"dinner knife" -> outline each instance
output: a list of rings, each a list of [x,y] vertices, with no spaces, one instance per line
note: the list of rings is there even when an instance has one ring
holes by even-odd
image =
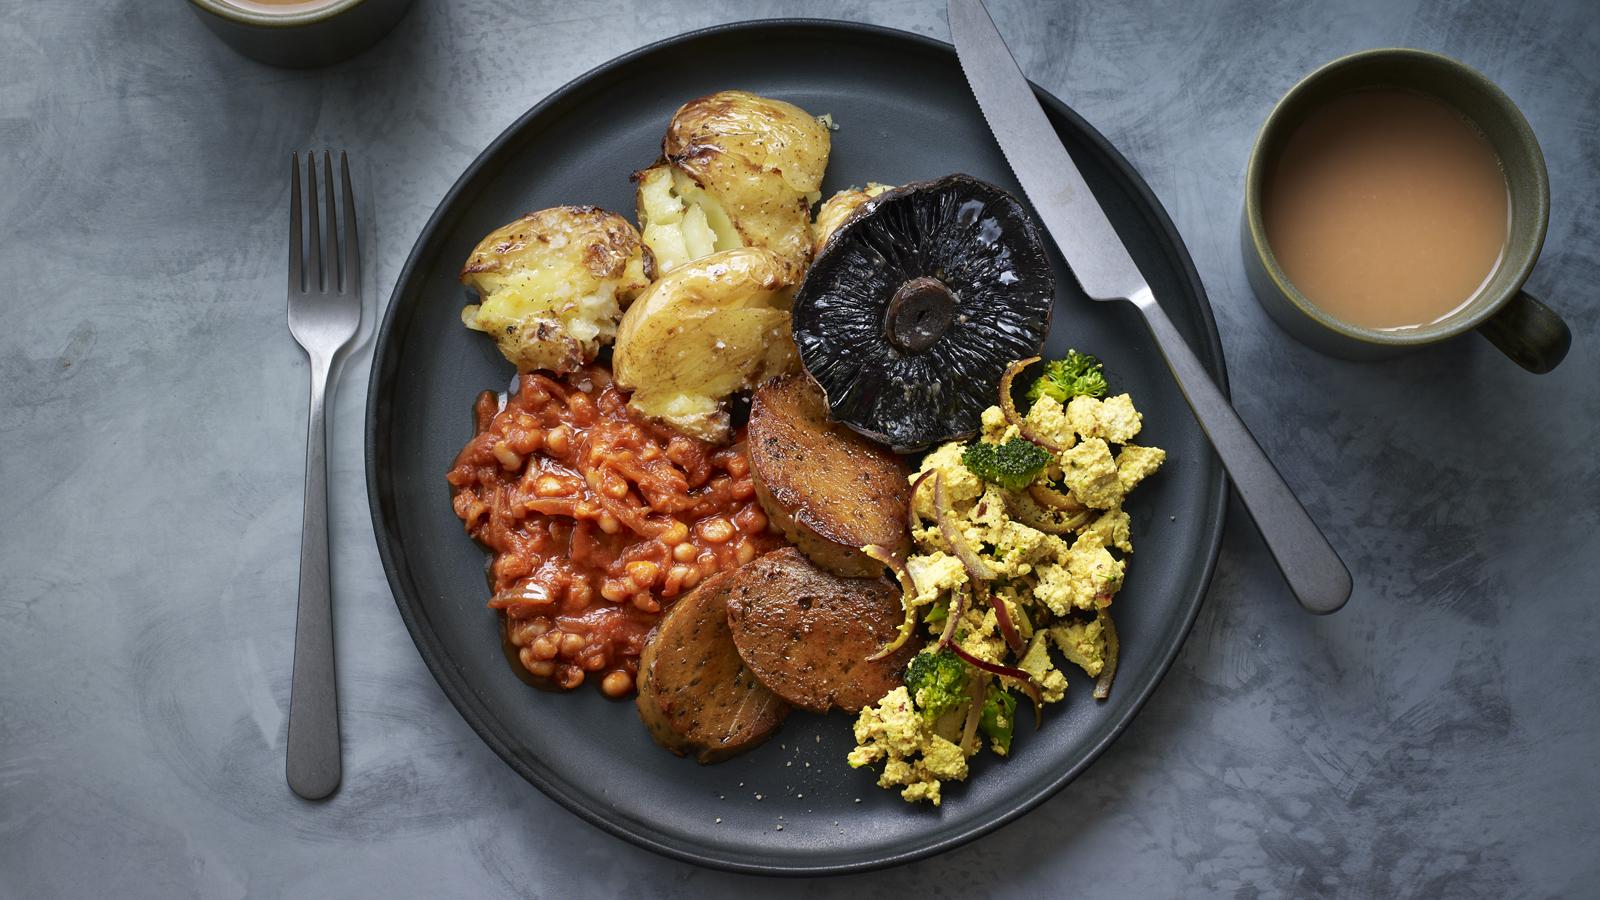
[[[1232,479],[1236,489],[1297,600],[1308,613],[1327,614],[1342,608],[1352,591],[1352,576],[1169,319],[1044,113],[1032,89],[1008,49],[981,0],[948,0],[948,20],[959,61],[985,118],[1011,168],[1084,292],[1094,300],[1128,300],[1140,310],[1181,390]]]

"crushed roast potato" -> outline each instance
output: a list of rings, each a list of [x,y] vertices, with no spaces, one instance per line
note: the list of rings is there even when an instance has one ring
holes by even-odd
[[[741,91],[723,91],[685,103],[673,116],[662,144],[662,159],[637,175],[637,212],[644,241],[655,255],[661,274],[707,254],[743,247],[767,248],[796,270],[803,270],[811,257],[811,207],[818,199],[830,148],[830,130],[809,113],[792,104]]]
[[[477,293],[481,301],[462,309],[463,324],[492,336],[503,355],[521,370],[545,370],[567,374],[594,360],[600,348],[614,338],[622,309],[647,286],[647,251],[636,229],[623,217],[592,206],[561,206],[533,212],[492,232],[482,239],[459,272],[462,283]]]
[[[828,238],[858,210],[871,199],[891,189],[892,185],[870,182],[863,188],[853,187],[838,191],[824,202],[818,210],[813,228],[813,256],[820,253]]]
[[[725,444],[732,436],[727,397],[798,367],[798,356],[790,335],[789,308],[796,272],[774,253],[758,248],[737,248],[687,262],[661,277],[626,311],[618,328],[612,368],[618,385],[633,392],[628,406],[637,412],[699,439]]]

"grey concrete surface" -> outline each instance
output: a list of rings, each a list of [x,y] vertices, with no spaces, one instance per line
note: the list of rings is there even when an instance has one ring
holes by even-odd
[[[332,505],[346,784],[332,802],[310,805],[288,794],[283,779],[307,366],[283,325],[283,158],[291,147],[349,147],[368,186],[369,330],[426,215],[476,151],[544,93],[611,56],[683,30],[736,19],[798,14],[871,21],[945,37],[941,0],[697,2],[428,0],[378,49],[326,72],[279,72],[239,59],[205,32],[180,0],[4,1],[0,3],[0,771],[0,897],[984,897],[1600,897],[1600,614],[1600,341],[1600,8],[1589,1],[1476,3],[1352,0],[1321,3],[993,2],[1025,69],[1102,129],[1142,171],[1179,224],[1212,296],[1240,410],[1348,559],[1359,588],[1345,612],[1322,620],[1299,614],[1237,506],[1206,607],[1173,672],[1128,733],[1086,776],[1024,820],[959,851],[898,870],[808,883],[729,876],[657,858],[585,826],[520,780],[471,733],[434,684],[401,625],[375,555],[362,474],[361,431],[369,342],[345,370],[332,416]],[[1544,145],[1554,189],[1550,238],[1531,287],[1568,315],[1577,341],[1554,375],[1527,376],[1474,337],[1387,364],[1327,360],[1281,336],[1247,295],[1235,230],[1246,150],[1269,105],[1303,72],[1347,50],[1406,44],[1448,52],[1487,72],[1522,105]]]

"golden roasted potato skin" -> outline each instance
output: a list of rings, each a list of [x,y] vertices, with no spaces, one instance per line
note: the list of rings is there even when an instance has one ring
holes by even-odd
[[[773,252],[757,248],[737,248],[690,261],[661,277],[629,307],[618,326],[612,373],[620,387],[633,392],[628,405],[637,412],[702,440],[723,443],[732,438],[726,399],[734,392],[753,388],[766,379],[798,368],[798,355],[790,333],[789,308],[797,273]]]
[[[819,254],[830,236],[871,199],[891,189],[892,185],[870,182],[863,188],[850,188],[839,191],[825,201],[818,210],[813,229],[812,257]]]
[[[523,370],[544,369],[560,373],[571,372],[592,361],[602,345],[612,342],[621,310],[649,284],[650,255],[637,231],[624,217],[592,206],[561,206],[530,213],[488,234],[480,241],[460,271],[460,281],[479,294],[480,303],[463,309],[463,324],[491,335],[506,358]]]
[[[810,208],[817,201],[832,138],[827,127],[798,106],[742,91],[723,91],[685,103],[673,116],[663,141],[662,162],[685,175],[732,224],[743,245],[769,249],[801,271],[811,256]],[[641,191],[641,224],[648,232],[650,224]]]

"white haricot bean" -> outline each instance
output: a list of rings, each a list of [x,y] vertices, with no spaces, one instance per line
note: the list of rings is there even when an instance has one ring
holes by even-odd
[[[545,435],[545,446],[553,455],[562,456],[566,454],[570,446],[570,432],[565,425],[559,425],[548,430]]]
[[[628,576],[639,590],[648,590],[654,583],[659,573],[660,569],[657,564],[649,561],[636,561],[628,564],[625,568]]]
[[[529,647],[530,653],[537,659],[546,660],[554,658],[557,654],[561,636],[556,632],[548,632],[536,638]]]
[[[633,688],[633,679],[626,671],[616,670],[606,674],[601,683],[601,690],[607,696],[613,698],[619,698],[627,695]]]
[[[669,545],[679,545],[688,539],[689,533],[688,528],[682,521],[674,520],[672,524],[661,534],[660,538],[663,543]]]
[[[721,516],[715,516],[707,519],[699,524],[698,529],[705,540],[712,543],[723,543],[729,540],[734,536],[735,530],[732,524],[725,518]]]
[[[757,534],[765,530],[768,524],[768,518],[758,506],[752,504],[736,515],[735,520],[746,533]]]
[[[502,440],[495,443],[492,449],[494,455],[505,471],[518,471],[523,464],[523,459],[506,441]]]

